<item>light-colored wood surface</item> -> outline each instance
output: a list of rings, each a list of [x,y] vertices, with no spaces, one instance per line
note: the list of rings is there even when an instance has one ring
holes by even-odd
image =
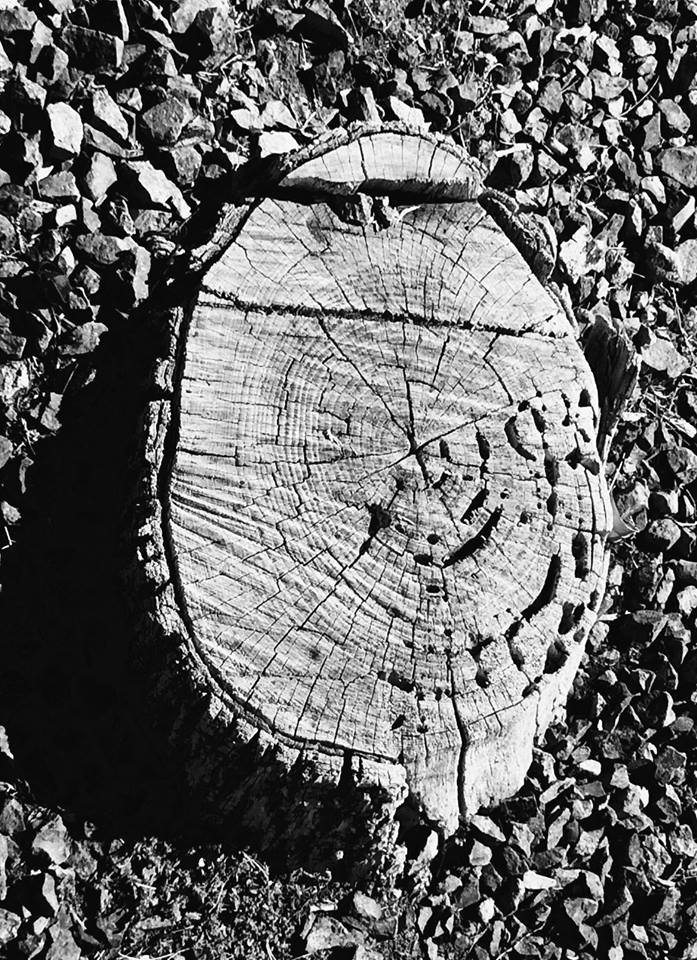
[[[564,313],[476,200],[477,166],[454,147],[392,131],[340,138],[286,163],[279,196],[253,204],[221,245],[224,252],[206,268],[184,334],[182,359],[174,378],[173,461],[165,479],[169,557],[177,586],[176,603],[218,702],[273,741],[314,758],[329,780],[338,778],[348,755],[399,801],[408,790],[431,820],[452,831],[461,815],[517,789],[529,764],[534,739],[564,702],[604,588],[610,505],[596,446],[597,406],[595,385]],[[333,193],[360,193],[362,178],[368,193],[421,188],[423,202],[393,209],[389,225],[352,221],[326,201]]]
[[[348,130],[337,131],[285,159],[278,160],[277,174],[280,190],[318,195],[349,196],[357,193],[401,195],[413,194],[422,200],[475,200],[481,190],[481,171],[477,163],[451,141],[413,130],[407,137],[401,124],[387,124],[377,128],[365,123],[358,134]]]

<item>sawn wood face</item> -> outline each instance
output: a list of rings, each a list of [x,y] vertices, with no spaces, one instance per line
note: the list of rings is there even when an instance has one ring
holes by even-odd
[[[387,226],[352,221],[327,199],[288,198],[259,201],[205,274],[185,328],[185,345],[176,374],[176,450],[166,482],[170,563],[177,569],[178,601],[195,647],[225,703],[288,743],[319,753],[363,756],[377,771],[402,766],[409,788],[430,817],[452,830],[459,815],[515,788],[528,765],[533,739],[566,696],[604,588],[606,532],[612,523],[596,442],[596,386],[562,310],[475,199],[400,206]]]

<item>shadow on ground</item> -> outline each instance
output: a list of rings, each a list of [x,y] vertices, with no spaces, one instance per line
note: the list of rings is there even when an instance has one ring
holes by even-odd
[[[148,394],[145,386],[157,344],[147,342],[146,323],[139,330],[111,333],[99,358],[95,379],[62,407],[62,430],[40,448],[23,505],[23,520],[16,544],[3,557],[3,587],[0,596],[0,704],[20,776],[28,782],[39,803],[64,809],[67,820],[94,822],[100,835],[137,839],[150,835],[193,841],[222,841],[228,849],[251,848],[275,870],[331,868],[335,876],[364,875],[383,857],[372,830],[393,834],[392,818],[384,819],[382,792],[355,782],[348,756],[345,775],[333,789],[322,784],[302,755],[289,767],[271,747],[260,747],[256,739],[235,741],[233,729],[208,716],[206,688],[195,697],[173,667],[166,636],[146,654],[135,629],[140,601],[128,604],[124,573],[130,561],[127,532],[135,478],[133,460]],[[161,678],[166,675],[174,681],[162,690]]]
[[[162,833],[180,832],[188,822],[175,769],[151,734],[143,708],[143,681],[131,666],[132,639],[120,575],[120,539],[129,484],[128,462],[144,398],[143,387],[147,348],[136,352],[132,345],[143,340],[126,330],[109,336],[92,383],[62,407],[63,426],[54,439],[44,442],[30,476],[17,544],[4,555],[0,621],[4,624],[0,641],[2,722],[6,724],[20,772],[42,803],[65,806],[76,817],[89,819],[122,836],[147,831]]]

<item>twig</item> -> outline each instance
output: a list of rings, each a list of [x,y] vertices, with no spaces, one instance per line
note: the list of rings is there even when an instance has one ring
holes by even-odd
[[[629,115],[629,113],[642,103],[651,93],[658,83],[660,78],[657,78],[648,90],[633,104],[625,111],[621,114],[618,119],[622,119]]]
[[[269,883],[269,876],[268,869],[262,864],[254,858],[249,855],[246,851],[242,851],[242,858],[257,870],[262,876],[267,884]]]

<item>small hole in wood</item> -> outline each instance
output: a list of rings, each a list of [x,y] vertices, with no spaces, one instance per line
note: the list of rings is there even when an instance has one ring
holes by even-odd
[[[464,512],[461,518],[461,522],[466,523],[476,511],[482,507],[486,501],[488,496],[488,490],[485,488],[477,492],[469,505]]]
[[[574,617],[574,604],[568,601],[563,603],[562,612],[562,616],[558,628],[558,634],[564,634],[569,633],[575,624]]]
[[[388,682],[392,685],[406,692],[412,693],[415,685],[413,681],[397,673],[396,671],[392,670],[388,678]]]
[[[562,667],[568,658],[568,651],[563,641],[557,639],[552,642],[548,649],[544,671],[547,674],[555,673]]]
[[[533,407],[531,410],[533,421],[538,431],[542,434],[544,434],[547,428],[547,423],[541,411],[537,408]]]
[[[485,668],[480,665],[477,670],[475,677],[475,682],[482,688],[487,688],[490,684],[490,680],[488,672]]]
[[[545,475],[550,486],[555,486],[559,480],[559,465],[556,457],[546,451],[544,461]]]
[[[583,532],[579,531],[574,537],[572,543],[572,553],[575,560],[575,577],[578,579],[584,579],[588,576],[589,570],[589,553],[590,553],[588,540],[586,536]]]
[[[521,650],[516,644],[510,643],[509,647],[511,658],[514,664],[518,669],[522,670],[525,664],[525,658]]]

